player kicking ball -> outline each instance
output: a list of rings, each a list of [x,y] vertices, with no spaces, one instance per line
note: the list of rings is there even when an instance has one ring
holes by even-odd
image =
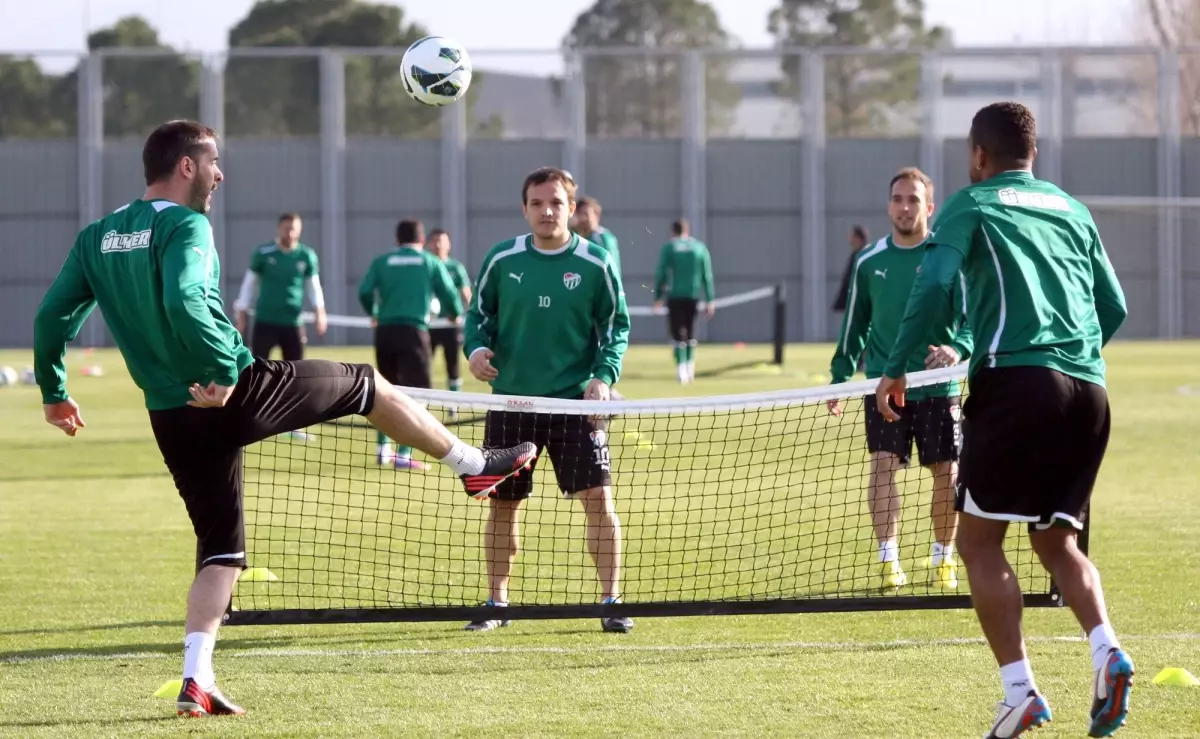
[[[1009,523],[1026,523],[1032,546],[1089,639],[1093,669],[1089,737],[1111,736],[1126,720],[1135,667],[1109,624],[1099,573],[1077,544],[1109,438],[1110,415],[1102,350],[1127,317],[1126,302],[1088,208],[1054,185],[1033,176],[1037,129],[1032,113],[1022,104],[1007,102],[988,105],[975,114],[968,137],[971,184],[948,199],[927,241],[920,273],[875,396],[879,413],[894,423],[902,418],[891,403],[904,407],[908,359],[921,347],[930,328],[943,325],[960,272],[965,277],[969,321],[986,350],[974,355],[969,368],[970,394],[964,409],[964,437],[956,507],[961,514],[957,542],[968,577],[974,609],[999,667],[1004,694],[988,737],[1011,738],[1052,720],[1049,705],[1035,683],[1022,635],[1022,592],[1003,549]]]
[[[704,243],[690,236],[687,219],[679,219],[672,224],[673,238],[661,247],[655,278],[655,311],[661,311],[665,297],[668,316],[668,329],[673,342],[678,381],[683,385],[695,381],[695,322],[701,296],[705,300],[706,316],[710,319],[715,315],[715,293],[710,254]]]
[[[607,401],[619,376],[628,341],[630,321],[620,277],[608,251],[569,230],[568,224],[575,207],[576,184],[566,171],[545,167],[529,174],[522,187],[523,212],[533,232],[494,246],[482,263],[473,301],[465,320],[465,349],[472,375],[499,394]],[[613,500],[607,435],[601,422],[584,415],[490,410],[485,417],[484,448],[527,443],[548,451],[562,496],[580,501],[586,520],[586,546],[597,568],[604,603],[619,602],[622,533]],[[532,474],[468,486],[469,493],[490,503],[484,537],[490,606],[507,607],[509,574],[518,551],[520,506],[534,490]],[[602,618],[604,631],[627,632],[634,626],[629,617]],[[485,631],[509,624],[507,620],[486,619],[467,624],[467,630]]]
[[[901,566],[899,545],[900,499],[895,480],[897,470],[908,465],[915,442],[920,465],[929,470],[934,482],[931,509],[934,539],[925,583],[942,590],[956,590],[958,583],[953,547],[957,518],[953,507],[959,443],[959,389],[957,381],[917,388],[895,423],[887,423],[870,395],[864,399],[865,432],[870,459],[868,505],[877,542],[881,588],[890,591],[908,584],[908,577]],[[922,171],[912,167],[899,170],[889,184],[888,214],[892,224],[891,234],[861,251],[853,263],[839,341],[830,365],[834,385],[851,379],[865,348],[866,377],[879,378],[898,334],[900,323],[924,254],[923,245],[929,234],[929,218],[934,208],[934,184]],[[953,284],[947,298],[946,318],[930,328],[920,346],[906,358],[906,371],[951,366],[970,356],[974,341],[966,322],[961,279]],[[828,402],[830,413],[842,415],[840,400]]]
[[[317,360],[277,361],[252,356],[224,311],[219,291],[219,263],[207,214],[213,193],[224,178],[218,164],[217,135],[199,123],[179,120],[163,124],[148,136],[142,156],[147,187],[144,195],[82,229],[38,310],[34,327],[35,376],[43,397],[45,420],[73,437],[85,426],[77,403],[66,393],[64,357],[67,343],[75,339],[88,315],[98,306],[137,386],[143,391],[152,433],[187,510],[197,539],[197,572],[188,596],[184,648],[183,685],[177,699],[177,713],[189,716],[245,714],[218,689],[212,662],[216,634],[239,574],[247,567],[243,521],[243,448],[277,434],[352,415],[360,415],[395,441],[416,447],[450,467],[472,489],[479,479],[505,479],[532,463],[537,449],[530,443],[481,451],[458,440],[422,407],[383,379],[370,365]]]

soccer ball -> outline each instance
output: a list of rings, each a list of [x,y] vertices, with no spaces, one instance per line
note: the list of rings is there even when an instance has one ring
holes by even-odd
[[[414,42],[406,51],[402,60],[402,75],[406,92],[415,100],[425,105],[436,107],[448,105],[462,98],[469,88],[472,78],[472,63],[466,50],[456,42],[440,36],[429,36]]]
[[[15,385],[17,382],[18,377],[16,372],[12,367],[4,366],[0,368],[0,387]]]

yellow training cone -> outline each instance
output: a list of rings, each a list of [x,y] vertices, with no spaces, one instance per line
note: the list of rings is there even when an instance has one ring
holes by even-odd
[[[238,579],[239,581],[264,582],[277,581],[278,579],[276,575],[266,568],[261,567],[257,568],[249,568],[243,571]]]
[[[1198,679],[1187,670],[1183,668],[1172,667],[1168,667],[1159,672],[1153,679],[1154,684],[1176,687],[1189,687],[1200,686],[1200,679]]]
[[[154,697],[159,698],[176,698],[182,688],[182,679],[171,680],[165,683],[154,693]]]

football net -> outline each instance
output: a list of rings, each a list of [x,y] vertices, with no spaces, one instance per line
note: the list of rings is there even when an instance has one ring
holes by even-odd
[[[419,390],[412,391],[464,441],[482,446],[488,414],[494,426],[517,424],[561,440],[575,470],[592,462],[597,439],[607,440],[609,472],[621,528],[621,604],[601,605],[601,588],[588,549],[588,521],[582,504],[559,493],[553,461],[544,449],[532,474],[535,489],[520,510],[520,544],[509,581],[509,618],[570,618],[606,615],[653,616],[970,607],[965,571],[960,567],[958,589],[947,592],[930,580],[932,474],[914,459],[895,478],[900,517],[898,554],[909,583],[895,590],[882,587],[878,548],[869,510],[870,461],[864,438],[864,407],[877,382],[869,380],[797,390],[663,400],[578,401]],[[421,472],[379,465],[374,430],[356,417],[269,439],[245,450],[246,550],[251,569],[239,582],[226,619],[231,624],[478,619],[495,616],[496,609],[487,607],[489,547],[483,536],[491,503],[472,500],[449,468],[415,453],[431,467]],[[1058,593],[1035,559],[1023,524],[1011,525],[1006,547],[1028,606],[1062,605]],[[910,374],[910,395],[964,380],[965,366]],[[958,415],[946,413],[913,433],[940,434]],[[840,399],[843,415],[833,416],[826,405]]]

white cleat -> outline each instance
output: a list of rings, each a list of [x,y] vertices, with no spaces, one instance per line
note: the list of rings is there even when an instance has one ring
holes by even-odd
[[[1026,697],[1016,706],[1009,706],[1003,701],[998,704],[995,723],[984,739],[1011,739],[1052,721],[1051,712],[1045,700],[1034,691],[1030,691]]]

